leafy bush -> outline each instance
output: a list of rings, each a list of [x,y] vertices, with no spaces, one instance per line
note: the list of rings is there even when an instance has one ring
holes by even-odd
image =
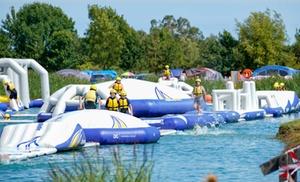
[[[136,145],[134,145],[132,158],[126,160],[120,156],[120,150],[119,145],[111,151],[111,161],[103,158],[99,155],[99,151],[98,147],[95,148],[94,153],[82,151],[80,153],[84,160],[80,160],[78,156],[74,155],[74,162],[68,167],[64,168],[59,166],[55,164],[49,164],[51,169],[48,173],[48,175],[51,181],[62,181],[60,182],[69,181],[111,181],[120,182],[118,181],[126,182],[139,181],[146,182],[150,181],[154,165],[153,154],[153,147],[152,150],[152,154],[150,160],[146,149],[146,145],[144,145],[144,149],[142,155],[142,160],[139,160],[139,153],[137,152]]]

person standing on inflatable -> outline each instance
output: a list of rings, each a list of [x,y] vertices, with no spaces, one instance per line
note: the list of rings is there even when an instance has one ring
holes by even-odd
[[[120,94],[121,91],[124,90],[124,87],[121,82],[121,78],[119,77],[117,77],[115,82],[111,84],[108,88],[110,89],[114,89],[117,93],[118,94]]]
[[[83,108],[82,104],[82,100],[84,97],[84,105],[85,109],[101,109],[101,99],[97,92],[97,87],[95,85],[91,85],[90,88],[90,90],[86,93],[85,93],[83,97],[81,96],[80,95],[79,102],[79,109],[82,110]]]
[[[169,67],[170,66],[166,65],[164,70],[164,74],[162,75],[164,75],[164,79],[166,80],[170,80],[172,76],[172,74],[170,70],[169,71]]]
[[[9,106],[11,109],[12,105],[12,99],[15,99],[17,105],[18,105],[17,92],[13,83],[12,82],[8,83],[8,82],[6,79],[3,83],[5,87],[6,85],[6,89],[10,94],[9,98],[10,98]]]
[[[193,100],[194,98],[194,103],[193,105],[194,109],[198,111],[198,114],[201,114],[202,112],[201,105],[201,101],[204,100],[205,102],[206,93],[205,88],[201,85],[201,81],[199,78],[195,80],[196,84],[194,88],[193,89],[192,93],[191,94]]]
[[[133,116],[133,111],[132,106],[129,99],[128,100],[126,91],[122,90],[124,91],[121,91],[120,96],[121,94],[121,98],[119,100],[119,104],[120,112],[125,113],[131,113],[129,114]]]
[[[110,97],[107,98],[105,107],[107,110],[114,111],[118,111],[119,107],[119,102],[117,96],[116,98],[117,91],[113,89],[111,89],[110,92]]]

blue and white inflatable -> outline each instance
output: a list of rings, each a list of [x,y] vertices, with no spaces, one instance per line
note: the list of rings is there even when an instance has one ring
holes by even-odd
[[[190,96],[186,93],[171,87],[167,86],[157,83],[146,81],[134,79],[123,79],[122,83],[127,93],[127,97],[129,98],[132,104],[133,108],[133,112],[134,116],[139,117],[159,117],[168,114],[183,114],[189,111],[193,110],[193,101]],[[79,101],[73,98],[82,95],[89,90],[90,85],[69,85],[64,87],[57,91],[48,98],[44,103],[40,110],[40,114],[37,119],[42,118],[41,121],[49,118],[46,117],[52,116],[56,116],[67,111],[78,110]],[[111,81],[107,82],[96,84],[98,93],[102,99],[102,104],[105,105],[106,100],[109,96],[110,91],[109,86],[115,81]]]
[[[81,148],[85,145],[86,141],[85,135],[82,128],[79,124],[75,122],[71,123],[62,123],[34,123],[26,124],[8,125],[3,128],[1,132],[0,141],[0,159],[9,161],[20,160],[51,154],[55,153],[58,151],[68,150]]]
[[[82,127],[86,137],[86,142],[98,142],[102,145],[107,144],[123,144],[146,143],[150,143],[157,142],[160,137],[160,133],[158,129],[154,127],[150,126],[145,122],[140,119],[124,113],[112,111],[102,110],[89,110],[75,111],[62,114],[45,121],[47,123],[59,122],[68,123],[77,123]]]
[[[281,116],[281,114],[292,112],[296,112],[299,106],[299,99],[295,91],[256,91],[255,85],[255,81],[244,81],[243,85],[243,89],[236,90],[233,86],[233,82],[227,82],[225,90],[213,90],[213,103],[214,111],[235,111],[239,113],[241,118],[246,120],[259,119],[263,118],[267,115],[271,115],[275,117]]]

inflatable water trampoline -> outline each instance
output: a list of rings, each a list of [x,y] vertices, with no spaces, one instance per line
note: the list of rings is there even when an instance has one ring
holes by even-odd
[[[97,142],[102,145],[111,144],[123,144],[146,143],[150,143],[157,142],[160,137],[160,133],[158,129],[154,127],[150,126],[145,122],[140,119],[127,114],[122,113],[113,111],[101,110],[94,109],[96,110],[86,110],[69,112],[64,114],[59,115],[48,120],[44,123],[60,122],[67,123],[78,123],[83,129],[87,142]]]

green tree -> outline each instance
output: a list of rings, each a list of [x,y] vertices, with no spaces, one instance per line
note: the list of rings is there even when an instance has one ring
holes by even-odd
[[[204,46],[205,48],[201,50],[202,56],[202,62],[199,63],[199,65],[217,70],[218,71],[219,71],[223,70],[224,64],[223,66],[223,61],[222,52],[225,52],[226,49],[222,46],[218,40],[218,37],[214,35],[209,36],[211,37],[206,38],[204,42]]]
[[[286,62],[290,61],[288,54],[286,54],[285,50],[285,44],[287,41],[287,37],[284,24],[281,18],[280,14],[274,11],[274,15],[272,19],[270,9],[268,9],[264,12],[254,12],[242,23],[236,20],[236,24],[241,46],[245,51],[245,57],[248,59],[246,60],[249,64],[249,68],[254,69],[265,65],[276,64],[282,64]]]
[[[300,63],[299,65],[300,61],[300,29],[297,29],[296,32],[295,36],[296,42],[292,45],[292,49],[293,53],[295,56],[295,64],[296,62],[295,67],[296,69],[300,69]]]
[[[220,32],[218,40],[220,44],[222,47],[220,54],[222,58],[222,65],[220,70],[217,71],[221,72],[224,75],[229,75],[231,70],[236,70],[240,67],[239,64],[240,60],[239,59],[234,53],[234,49],[238,44],[238,42],[228,31],[224,30],[222,34]]]
[[[149,34],[146,47],[145,56],[146,62],[148,62],[148,68],[149,72],[159,73],[163,68],[162,64],[164,64],[164,61],[162,57],[162,53],[160,41],[160,29],[155,27],[152,27]]]
[[[198,44],[197,42],[192,40],[193,39],[182,37],[184,36],[180,36],[178,41],[182,51],[183,51],[183,56],[182,61],[180,66],[177,66],[184,69],[188,69],[197,66],[197,62],[200,58],[200,53],[199,49]]]
[[[8,35],[1,29],[0,30],[0,41],[1,39],[0,44],[0,57],[16,57],[13,54],[11,43],[11,41]]]
[[[46,49],[47,50],[45,56],[47,60],[43,65],[49,68],[52,67],[57,69],[58,70],[66,68],[75,68],[79,65],[82,64],[82,60],[77,52],[79,52],[79,44],[80,46],[79,40],[76,33],[69,30],[60,30],[62,31],[57,31],[53,33],[49,39]]]
[[[142,59],[142,51],[143,51],[141,46],[142,42],[139,39],[139,37],[136,31],[132,28],[124,21],[123,24],[121,32],[122,33],[125,44],[123,48],[122,48],[120,64],[118,65],[124,70],[130,71],[135,71],[136,66],[138,62]]]
[[[16,13],[13,6],[11,9],[11,15],[7,14],[6,20],[2,20],[2,24],[1,28],[5,35],[8,36],[11,42],[8,49],[15,57],[22,58],[32,58],[36,60],[43,66],[49,70],[54,70],[58,69],[55,67],[59,62],[63,62],[65,60],[57,59],[53,60],[53,59],[45,57],[44,56],[52,53],[47,52],[52,50],[48,49],[50,39],[53,46],[55,41],[62,41],[58,40],[51,39],[51,36],[56,32],[64,30],[67,30],[71,33],[77,33],[74,29],[74,23],[71,18],[69,18],[65,15],[61,9],[45,3],[39,3],[38,2],[31,4],[26,4]],[[60,46],[61,51],[63,51],[64,47]],[[65,59],[65,56],[59,56]],[[69,55],[73,55],[70,52]],[[55,64],[51,64],[55,62]]]
[[[86,34],[88,43],[90,47],[89,52],[90,61],[95,65],[97,65],[104,69],[115,69],[120,64],[120,60],[123,47],[124,49],[125,43],[123,37],[119,30],[119,25],[120,18],[115,11],[110,8],[104,7],[98,7],[97,5],[93,5],[88,7],[90,23]]]
[[[146,71],[146,69],[149,73],[149,63],[145,58],[145,56],[147,48],[148,35],[145,31],[139,30],[141,31],[137,31],[138,37],[139,42],[140,40],[140,50],[142,55],[141,59],[138,60],[136,65],[135,72],[139,72]]]
[[[183,56],[181,48],[179,44],[174,38],[167,28],[161,28],[163,29],[152,27],[150,31],[150,34],[147,46],[146,58],[149,63],[149,71],[152,72],[159,73],[163,71],[164,67],[168,64],[172,68],[178,67],[182,65],[183,60]]]

